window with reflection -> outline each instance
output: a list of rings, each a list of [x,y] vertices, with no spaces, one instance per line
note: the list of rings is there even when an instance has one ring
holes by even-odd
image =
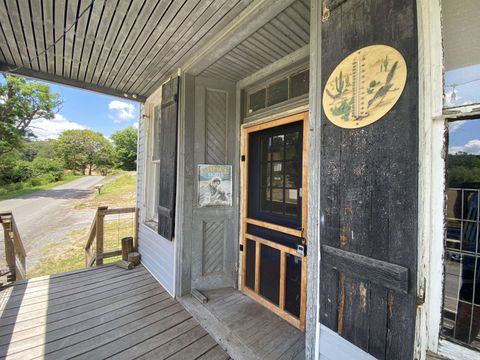
[[[449,153],[447,163],[448,188],[447,193],[447,232],[445,242],[445,266],[444,299],[442,335],[480,350],[480,248],[479,239],[480,171],[480,119],[449,122]]]
[[[444,107],[449,108],[475,104],[480,104],[480,5],[478,0],[442,0],[442,16],[444,59],[445,72],[444,81],[444,90],[445,96],[444,103]]]

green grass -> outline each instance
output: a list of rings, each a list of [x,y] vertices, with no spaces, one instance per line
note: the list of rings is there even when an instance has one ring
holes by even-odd
[[[136,172],[124,172],[118,177],[104,185],[101,189],[100,194],[96,193],[89,198],[78,203],[75,207],[77,209],[83,209],[90,208],[95,209],[100,206],[108,206],[109,208],[124,207],[131,207],[135,206],[136,200]],[[119,176],[118,174],[113,176]]]
[[[46,190],[54,187],[59,186],[82,177],[83,175],[66,174],[63,180],[47,184],[35,186],[26,186],[21,189],[12,191],[8,193],[0,195],[0,201],[15,198],[20,196],[25,195],[38,191],[42,190]]]
[[[42,259],[39,264],[27,270],[29,278],[61,273],[74,270],[85,268],[85,255],[84,244],[89,234],[90,226],[81,229],[69,231],[60,243],[45,246],[42,250]],[[100,194],[94,192],[89,198],[80,200],[75,206],[76,209],[83,209],[88,208],[95,209],[99,206],[106,205],[110,208],[127,207],[135,207],[136,183],[136,172],[126,172],[119,177],[104,185]],[[129,236],[133,236],[134,220],[133,222],[133,214],[128,214],[123,217],[116,215],[109,215],[105,217],[104,236],[104,252],[121,249],[121,238]],[[104,259],[104,263],[110,263],[120,259],[120,257]]]
[[[86,227],[81,229],[69,231],[66,235],[69,243],[60,245],[52,244],[45,246],[42,250],[43,256],[41,262],[27,271],[28,278],[38,277],[48,275],[61,273],[85,268],[85,254],[84,245],[89,233],[90,227]],[[104,252],[112,251],[121,249],[121,238],[129,236],[133,236],[133,220],[130,218],[117,220],[113,215],[105,219],[104,245]],[[121,256],[104,259],[104,264],[110,263],[121,259]]]

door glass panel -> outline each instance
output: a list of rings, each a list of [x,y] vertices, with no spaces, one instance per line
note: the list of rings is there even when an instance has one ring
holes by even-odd
[[[271,151],[272,155],[272,160],[274,161],[279,160],[283,160],[284,154],[284,135],[276,135],[278,136],[273,136],[272,141]]]
[[[299,190],[301,186],[302,170],[302,123],[293,123],[276,128],[260,131],[252,134],[250,139],[249,152],[249,202],[248,217],[277,224],[297,228],[301,219],[301,199],[299,195]],[[258,185],[258,190],[254,188]]]
[[[283,162],[273,162],[272,165],[273,172],[272,181],[272,186],[275,187],[282,187],[284,186],[284,182],[283,173],[284,175],[283,168]]]
[[[300,73],[291,76],[290,81],[290,98],[293,98],[301,95],[306,94],[309,92],[309,70],[307,70]]]
[[[276,213],[283,214],[283,189],[274,189],[276,188],[272,189],[272,212]]]
[[[272,85],[267,88],[267,106],[269,106],[288,100],[288,78],[277,83]]]
[[[249,113],[251,113],[261,109],[265,108],[266,94],[266,89],[262,89],[254,93],[249,96]]]
[[[299,188],[299,182],[298,163],[295,161],[287,161],[289,162],[285,162],[285,187],[288,188],[292,188],[296,189]]]
[[[285,160],[294,160],[298,158],[298,132],[294,132],[292,133],[287,133],[285,136]]]

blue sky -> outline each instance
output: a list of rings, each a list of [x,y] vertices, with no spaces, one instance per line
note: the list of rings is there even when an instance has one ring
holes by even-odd
[[[56,138],[63,131],[69,129],[89,129],[100,132],[107,137],[116,131],[131,126],[138,127],[138,118],[139,104],[128,100],[105,95],[88,91],[77,89],[71,87],[48,83],[52,92],[59,93],[63,100],[63,103],[59,112],[53,120],[36,120],[32,125],[32,129],[39,139]]]
[[[445,105],[448,107],[453,107],[480,103],[480,64],[470,66],[445,72]],[[480,155],[480,119],[474,120],[457,121],[449,123],[449,153],[455,153],[460,151]]]

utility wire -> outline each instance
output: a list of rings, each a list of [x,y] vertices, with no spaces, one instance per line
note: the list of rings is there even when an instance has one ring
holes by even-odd
[[[63,39],[64,39],[67,33],[77,24],[80,19],[86,12],[92,8],[94,3],[97,0],[92,0],[90,4],[80,13],[76,19],[68,28],[64,30],[63,34],[53,43],[45,49],[33,57],[28,59],[28,64],[31,65],[34,60],[38,59],[38,58],[46,53],[53,47]],[[17,71],[25,67],[24,63],[14,68],[9,68],[6,72],[12,73]]]
[[[452,87],[454,88],[460,86],[466,85],[471,83],[480,81],[480,78],[476,78],[478,79],[474,79],[464,82],[460,83],[456,83],[449,85],[445,85],[445,87]]]

